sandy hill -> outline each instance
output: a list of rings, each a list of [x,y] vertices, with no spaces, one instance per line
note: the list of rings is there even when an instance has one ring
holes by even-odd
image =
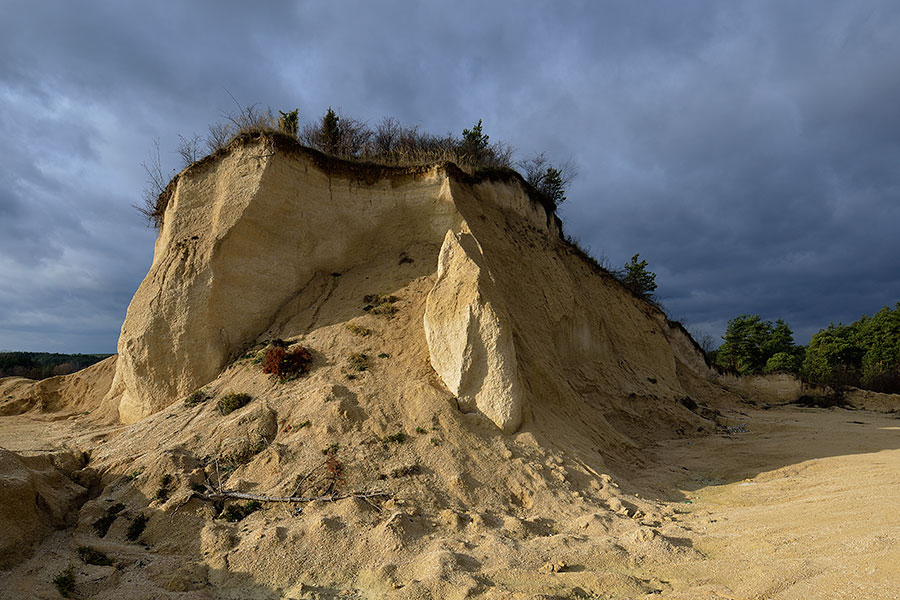
[[[640,575],[639,565],[696,559],[671,502],[640,497],[628,474],[648,465],[644,449],[655,440],[698,438],[727,428],[725,414],[740,406],[740,396],[723,388],[688,334],[654,306],[636,297],[562,238],[559,221],[514,174],[467,175],[452,164],[412,168],[387,168],[339,162],[271,135],[240,137],[227,150],[183,170],[171,183],[152,266],[128,309],[116,356],[73,375],[36,382],[19,378],[0,379],[1,446],[0,479],[3,493],[0,588],[28,597],[57,598],[70,572],[75,598],[631,598],[664,591],[667,583]],[[262,371],[271,353],[303,354],[311,358],[306,374],[284,380]],[[88,564],[85,548],[104,553],[114,564]]]

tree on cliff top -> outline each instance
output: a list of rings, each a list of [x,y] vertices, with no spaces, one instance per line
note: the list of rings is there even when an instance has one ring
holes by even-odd
[[[655,280],[656,274],[647,269],[648,262],[645,260],[638,261],[639,254],[635,254],[629,263],[626,263],[623,271],[619,273],[619,279],[627,288],[640,297],[653,300],[653,293],[657,287]]]
[[[556,209],[566,199],[565,189],[577,173],[574,166],[569,162],[556,166],[550,163],[545,154],[541,153],[535,157],[518,162],[517,166],[523,170],[526,181]]]
[[[347,158],[364,158],[369,153],[372,131],[362,122],[335,112],[330,106],[318,123],[309,123],[304,126],[299,136],[301,142],[311,147],[331,155]]]

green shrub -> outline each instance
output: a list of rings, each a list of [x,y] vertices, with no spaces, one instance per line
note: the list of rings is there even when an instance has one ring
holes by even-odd
[[[367,337],[373,332],[367,328],[354,323],[347,323],[346,328],[351,332],[362,337]]]
[[[131,521],[126,533],[126,538],[130,541],[136,541],[144,531],[149,520],[149,518],[143,514],[137,514]]]
[[[407,434],[403,432],[399,432],[394,434],[386,436],[382,439],[382,443],[404,443],[408,438]]]
[[[766,362],[763,373],[795,373],[799,372],[801,361],[800,357],[793,353],[783,352],[779,352],[772,355]]]
[[[169,474],[165,474],[160,479],[158,488],[155,493],[154,500],[164,502],[169,499],[169,488],[174,478]]]
[[[531,185],[545,203],[551,206],[555,209],[566,200],[565,188],[575,176],[575,167],[570,163],[563,164],[558,168],[552,165],[543,153],[532,158],[520,162],[516,165],[523,170],[526,181]]]
[[[82,561],[88,564],[100,566],[108,566],[113,564],[113,562],[105,553],[89,547],[82,546],[78,548],[77,552]]]
[[[362,310],[373,313],[371,314],[385,315],[389,316],[395,314],[398,310],[394,303],[400,300],[397,296],[391,295],[370,294],[363,297],[364,306]]]
[[[99,537],[104,537],[107,533],[110,527],[117,517],[119,513],[126,508],[124,504],[120,503],[116,503],[108,508],[104,515],[92,524],[92,528]]]
[[[75,577],[73,568],[69,567],[55,576],[53,582],[60,594],[65,598],[70,598],[75,590]]]
[[[278,120],[278,127],[280,131],[292,137],[297,137],[299,126],[299,109],[294,110],[286,113],[279,110],[280,116]]]
[[[217,407],[221,415],[227,415],[244,406],[250,402],[252,398],[249,394],[243,393],[228,393],[219,400],[217,404]]]
[[[369,367],[369,359],[367,355],[362,353],[351,353],[348,357],[348,363],[350,367],[357,371],[366,371]]]
[[[184,401],[184,405],[187,407],[192,407],[202,403],[206,401],[210,397],[202,390],[197,390],[187,397]]]
[[[242,520],[254,512],[262,508],[261,503],[257,501],[250,501],[243,505],[235,504],[231,504],[226,507],[218,517],[229,522],[237,522]]]
[[[619,274],[619,278],[623,285],[639,297],[652,300],[654,291],[657,287],[655,280],[656,275],[646,268],[648,264],[646,260],[638,261],[639,254],[636,254],[632,257],[631,262],[625,264],[624,270]]]

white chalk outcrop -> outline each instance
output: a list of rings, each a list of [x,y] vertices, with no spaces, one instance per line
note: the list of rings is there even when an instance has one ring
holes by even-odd
[[[437,280],[427,299],[424,324],[431,365],[456,397],[461,410],[481,412],[507,434],[519,428],[522,417],[522,398],[518,380],[515,348],[504,302],[485,266],[481,248],[473,236],[467,232],[457,235],[448,230],[439,255]]]

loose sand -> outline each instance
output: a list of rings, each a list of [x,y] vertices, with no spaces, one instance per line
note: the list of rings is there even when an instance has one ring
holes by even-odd
[[[660,441],[647,452],[647,467],[618,478],[625,507],[630,495],[646,514],[608,524],[598,531],[587,518],[568,532],[523,538],[518,545],[497,543],[501,538],[476,534],[469,524],[466,544],[443,552],[431,548],[417,567],[424,570],[430,560],[449,582],[458,571],[483,582],[455,594],[447,587],[445,597],[534,598],[804,599],[811,598],[896,598],[900,573],[900,513],[900,421],[891,415],[862,411],[786,407],[726,413],[725,417],[735,433]],[[137,546],[111,541],[102,546],[124,562],[115,578],[101,572],[113,567],[82,567],[81,590],[96,590],[96,597],[137,597],[208,598],[228,596],[191,588],[191,573],[167,579],[181,565],[175,547]],[[25,455],[115,434],[116,428],[99,428],[92,433],[73,419],[49,422],[23,415],[0,418],[0,446]],[[65,563],[66,549],[88,538],[84,533],[62,531],[47,539],[32,559],[0,576],[0,589],[37,598],[58,598],[49,580]],[[403,583],[398,580],[396,589],[366,592],[359,581],[336,587],[299,586],[289,593],[263,587],[240,587],[247,596],[265,598],[418,597],[413,593],[403,594]],[[508,553],[502,560],[485,561],[483,551]],[[194,575],[198,588],[211,576],[206,571]],[[252,523],[243,528],[266,530],[262,523]],[[442,597],[426,591],[421,597]]]
[[[861,411],[788,408],[731,415],[736,427],[745,422],[747,433],[661,443],[651,454],[657,465],[634,478],[642,492],[675,502],[686,541],[702,554],[665,567],[647,567],[648,571],[672,586],[662,596],[673,598],[807,599],[812,598],[897,598],[900,593],[900,455],[900,421],[895,416]]]

